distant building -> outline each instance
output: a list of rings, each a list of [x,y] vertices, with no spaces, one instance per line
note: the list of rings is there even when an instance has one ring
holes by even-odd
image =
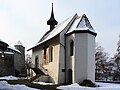
[[[79,83],[86,79],[88,79],[94,81],[95,81],[95,36],[97,35],[89,21],[86,15],[84,14],[80,16],[79,16],[76,14],[63,21],[63,22],[57,25],[58,22],[57,22],[54,17],[53,6],[52,4],[52,10],[50,19],[47,22],[48,25],[50,25],[50,30],[45,33],[44,35],[38,42],[35,46],[28,50],[31,50],[32,48],[32,61],[34,65],[33,70],[36,74],[40,74],[40,70],[42,72],[40,77],[39,77],[41,81],[51,82],[58,83]]]
[[[13,75],[18,76],[22,74],[26,74],[25,65],[25,48],[20,42],[20,40],[17,44],[17,45],[14,46],[16,47],[11,47],[6,43],[4,41],[0,40],[0,76],[11,75]]]

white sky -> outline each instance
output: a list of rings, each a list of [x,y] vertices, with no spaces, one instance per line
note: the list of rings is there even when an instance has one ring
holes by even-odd
[[[118,37],[119,33],[120,35],[120,11],[119,13],[120,5],[120,0],[0,0],[0,37],[3,41],[7,42],[10,46],[13,46],[20,40],[22,43],[26,48],[26,50],[30,48],[36,44],[45,32],[49,30],[49,26],[47,26],[47,21],[50,17],[51,11],[51,4],[53,1],[54,5],[54,12],[56,20],[60,23],[61,22],[72,15],[76,14],[74,13],[78,13],[78,15],[80,15],[84,13],[88,16],[88,18],[93,26],[95,30],[98,34],[96,38],[96,41],[105,48],[105,52],[106,51],[112,55],[115,53],[117,47]]]

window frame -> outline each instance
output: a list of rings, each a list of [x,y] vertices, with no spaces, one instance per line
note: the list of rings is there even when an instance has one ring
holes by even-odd
[[[74,41],[72,40],[70,40],[70,56],[73,56],[74,54]]]
[[[49,62],[53,62],[53,46],[50,46],[49,49]]]

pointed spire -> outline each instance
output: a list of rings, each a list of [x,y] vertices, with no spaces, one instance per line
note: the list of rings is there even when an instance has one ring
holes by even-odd
[[[23,46],[21,42],[22,41],[18,41],[16,45],[19,45]]]
[[[50,25],[50,30],[53,30],[55,28],[55,24],[56,26],[58,22],[55,20],[54,15],[53,7],[53,3],[52,2],[52,7],[51,16],[49,20],[47,22],[48,25]]]

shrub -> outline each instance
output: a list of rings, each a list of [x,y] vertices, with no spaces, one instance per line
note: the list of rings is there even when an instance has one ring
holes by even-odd
[[[94,83],[90,80],[83,80],[83,82],[79,84],[82,86],[92,87],[96,87],[96,84]]]

